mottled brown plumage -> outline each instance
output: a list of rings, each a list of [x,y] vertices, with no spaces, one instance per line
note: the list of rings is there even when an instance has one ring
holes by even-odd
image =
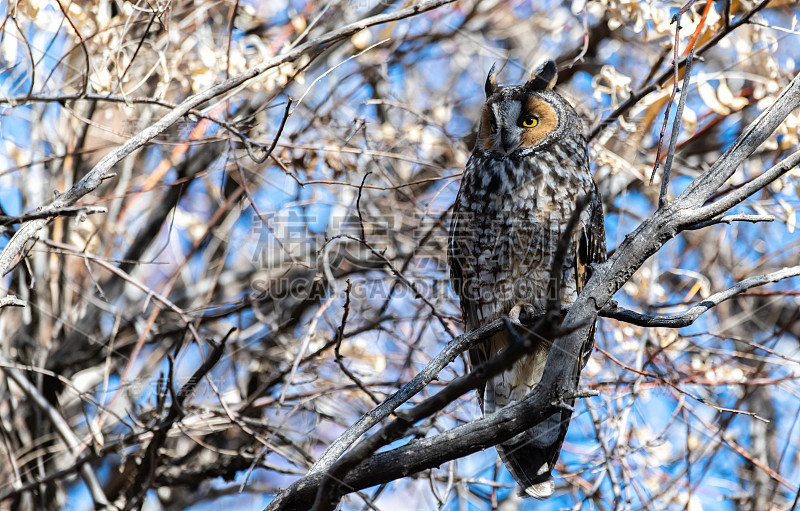
[[[573,302],[589,277],[591,263],[605,259],[605,238],[600,198],[589,171],[588,148],[580,119],[566,100],[552,90],[556,80],[556,67],[549,61],[532,74],[531,80],[524,85],[498,87],[491,71],[486,83],[487,100],[482,111],[476,146],[467,164],[455,205],[448,252],[453,286],[459,296],[466,330],[472,330],[506,315],[517,305],[529,304],[539,311],[546,308],[551,262],[559,239],[574,210],[577,199],[588,194],[592,199],[581,215],[579,228],[573,232],[571,248],[566,255],[562,275],[561,300],[566,303]],[[521,487],[521,495],[543,499],[553,494],[553,484],[550,474],[559,455],[571,415],[565,410],[497,447],[500,457]],[[550,346],[543,342],[508,370],[487,382],[478,396],[485,414],[522,398],[540,381]],[[508,343],[507,335],[502,332],[469,351],[469,360],[473,367],[492,357]],[[593,348],[594,328],[575,360],[574,373],[576,379]]]

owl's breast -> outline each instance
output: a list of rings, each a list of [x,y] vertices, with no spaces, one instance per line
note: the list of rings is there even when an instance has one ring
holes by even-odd
[[[457,206],[460,240],[463,257],[464,292],[478,305],[477,311],[482,321],[490,321],[507,313],[514,305],[525,302],[542,309],[546,306],[551,263],[559,240],[574,210],[577,197],[592,191],[593,185],[584,157],[575,159],[574,165],[562,165],[571,158],[554,150],[544,154],[520,159],[477,159],[466,174]],[[562,300],[572,301],[577,294],[575,283],[575,254],[571,249],[566,256],[562,276]],[[581,232],[572,233],[576,244]]]

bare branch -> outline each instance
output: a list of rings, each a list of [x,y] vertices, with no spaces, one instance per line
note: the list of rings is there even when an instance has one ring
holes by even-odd
[[[45,219],[49,220],[57,217],[64,216],[68,217],[102,213],[107,213],[106,207],[86,206],[81,207],[65,207],[54,210],[28,213],[18,216],[12,216],[0,215],[0,226],[4,226],[13,224],[26,222],[38,219]]]
[[[290,115],[290,109],[293,102],[293,98],[289,97],[286,104],[285,110],[283,115],[277,132],[269,148],[264,153],[262,156],[256,156],[253,152],[251,143],[246,137],[242,138],[243,141],[248,154],[253,161],[257,163],[262,163],[268,159],[272,154],[283,132],[287,120]]]
[[[712,203],[690,211],[689,216],[691,225],[703,222],[727,211],[778,179],[798,165],[800,161],[800,151],[797,151],[769,169],[762,174],[718,200]],[[798,98],[800,98],[800,81],[796,77],[793,82],[798,82]]]
[[[0,299],[0,308],[9,306],[20,307],[26,307],[26,302],[13,295],[8,295]]]
[[[643,314],[618,307],[617,303],[612,303],[601,310],[600,315],[640,326],[653,327],[659,327],[682,328],[690,325],[704,313],[723,302],[735,297],[749,289],[800,275],[800,265],[795,267],[785,268],[771,273],[747,278],[721,292],[715,293],[682,313],[668,316]]]
[[[413,397],[432,381],[438,379],[439,372],[453,361],[459,355],[478,343],[501,331],[504,327],[503,319],[499,319],[478,329],[460,335],[451,341],[420,371],[406,384],[379,405],[363,416],[334,441],[317,460],[310,470],[309,474],[327,471],[340,456],[359,438],[377,424],[387,417],[398,407]]]
[[[683,207],[699,207],[732,176],[741,163],[754,152],[756,148],[768,138],[800,103],[800,73],[783,89],[776,101],[760,114],[714,164],[711,168],[694,180],[676,200],[681,202]],[[773,181],[800,161],[800,155],[795,153],[765,173],[762,179],[758,179],[733,192],[729,201],[718,201],[717,206],[702,210],[705,215],[713,212],[712,217],[725,211],[770,182]],[[694,219],[696,222],[710,217]]]
[[[512,403],[491,414],[434,436],[411,441],[399,448],[374,454],[352,470],[342,480],[340,486],[350,491],[366,488],[428,469],[435,468],[448,461],[477,452],[501,443],[540,422],[561,409],[561,401],[582,396],[581,392],[563,395],[555,394],[538,384],[530,394],[520,401]],[[308,475],[284,490],[267,506],[266,510],[293,509],[311,502],[326,474],[320,472]]]
[[[691,75],[692,62],[694,55],[694,49],[692,48],[686,60],[684,71],[684,80],[681,89],[681,95],[676,112],[670,137],[670,142],[663,171],[662,180],[658,204],[660,209],[666,205],[671,170],[681,126],[683,113],[686,102]],[[676,65],[676,85],[677,83],[677,63]]]
[[[714,225],[723,224],[732,224],[732,222],[749,222],[754,223],[767,222],[771,222],[775,220],[775,216],[769,215],[732,214],[696,223],[682,228],[685,230],[697,230]]]

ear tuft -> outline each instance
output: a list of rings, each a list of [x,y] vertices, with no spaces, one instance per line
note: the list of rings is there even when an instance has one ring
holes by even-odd
[[[496,84],[496,80],[495,69],[496,63],[493,63],[487,76],[485,84],[485,91],[487,99],[495,92]]]
[[[531,77],[526,86],[527,90],[536,91],[549,90],[553,88],[557,82],[558,74],[556,65],[552,60],[548,60],[541,65],[535,71],[531,73]]]

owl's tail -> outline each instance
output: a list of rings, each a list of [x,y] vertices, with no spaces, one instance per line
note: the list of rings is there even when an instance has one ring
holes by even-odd
[[[516,436],[501,445],[496,446],[501,459],[519,485],[519,494],[523,497],[533,497],[540,500],[548,499],[553,493],[555,489],[551,474],[560,452],[567,430],[571,416],[571,412],[565,410],[554,414],[543,422]]]
[[[555,489],[551,474],[559,457],[572,414],[571,410],[565,408],[555,413],[542,422],[496,446],[499,456],[520,487],[519,495],[523,497],[532,497],[542,500],[549,498]],[[543,372],[550,346],[542,345],[534,348],[533,352],[516,363],[512,369],[487,381],[479,396],[484,414],[490,414],[511,402],[524,398],[528,391],[539,383]],[[506,345],[505,333],[501,332],[493,337],[488,347],[496,352]],[[572,407],[574,400],[567,400],[566,404]]]

